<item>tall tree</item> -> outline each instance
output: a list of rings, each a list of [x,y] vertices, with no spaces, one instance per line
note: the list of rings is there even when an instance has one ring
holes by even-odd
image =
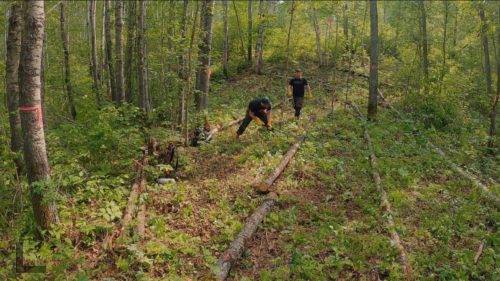
[[[6,47],[6,86],[7,104],[9,116],[10,132],[10,147],[12,152],[17,153],[21,151],[22,147],[22,140],[20,119],[18,110],[19,100],[19,79],[18,79],[20,55],[21,49],[21,36],[23,25],[23,16],[21,3],[17,2],[13,2],[10,8]],[[15,161],[19,172],[22,168],[22,159],[16,157]]]
[[[260,74],[258,75],[262,74],[263,60],[264,37],[265,25],[264,5],[264,1],[260,0],[259,3],[259,8],[258,12],[259,16],[258,35],[257,42],[256,41],[255,55],[256,59],[255,64],[255,73]]]
[[[237,25],[239,36],[241,46],[241,50],[243,57],[245,54],[245,52],[243,38],[243,34],[244,34],[242,30],[239,15],[238,10],[237,8],[234,0],[232,0],[233,7],[235,14]]]
[[[447,34],[448,19],[449,11],[449,4],[448,0],[443,1],[444,7],[444,13],[443,34],[442,49],[442,53],[443,59],[442,57],[441,79],[441,85],[443,85],[444,75],[445,77],[446,65],[446,54]]]
[[[116,88],[115,75],[112,56],[112,52],[113,48],[112,45],[111,22],[110,0],[104,0],[104,14],[105,20],[104,18],[105,38],[105,51],[107,67],[108,71],[109,83],[109,91],[111,94],[112,101],[116,101]]]
[[[497,45],[500,44],[500,6],[497,5],[496,18],[497,16],[497,23],[495,27],[495,31],[496,41],[497,42],[495,50],[495,54],[497,73],[497,77],[496,94],[493,100],[492,106],[490,114],[490,120],[489,137],[488,146],[492,153],[495,146],[496,128],[496,124],[498,105],[500,98],[500,46]]]
[[[179,71],[179,77],[185,81],[187,80],[187,76],[189,75],[188,70],[188,60],[187,62],[188,57],[185,51],[186,46],[187,42],[187,32],[188,24],[187,26],[188,20],[188,10],[189,2],[188,0],[184,0],[183,3],[181,23],[181,47],[179,51],[180,55],[181,67]],[[185,119],[186,113],[185,115],[186,105],[186,92],[182,88],[179,100],[179,105],[178,124],[182,127],[186,120]]]
[[[124,4],[122,0],[116,0],[115,5],[115,47],[116,83],[116,87],[115,102],[118,104],[122,103],[125,99],[124,84],[124,69],[123,58],[124,54],[123,49],[123,35],[122,31],[123,29],[123,18]]]
[[[68,100],[68,104],[71,116],[73,120],[76,120],[76,110],[74,100],[72,87],[71,80],[70,63],[69,58],[69,38],[67,25],[65,13],[66,1],[64,0],[60,4],[60,27],[62,44],[64,57],[64,81],[66,93]]]
[[[148,85],[147,69],[146,52],[146,40],[145,36],[146,32],[146,25],[145,21],[146,17],[146,8],[147,0],[140,0],[139,15],[139,21],[138,40],[139,48],[138,46],[139,69],[138,81],[139,83],[139,103],[141,108],[145,113],[149,113],[151,109],[149,94]]]
[[[426,9],[424,0],[418,0],[419,14],[420,12],[419,19],[421,47],[421,62],[422,70],[424,77],[424,88],[426,95],[427,93],[428,86],[429,80],[429,70],[428,49],[428,45],[427,24],[427,20]]]
[[[251,65],[252,59],[252,55],[253,35],[253,11],[252,0],[248,0],[247,5],[248,3],[247,12],[247,20],[248,24],[247,29],[248,27],[247,34],[247,60]]]
[[[228,64],[229,46],[229,42],[228,15],[228,0],[223,0],[223,6],[224,10],[223,17],[223,25],[224,35],[223,60],[222,65],[223,63],[223,72],[226,78],[228,77]]]
[[[291,3],[290,15],[290,19],[288,29],[287,35],[286,52],[286,69],[287,71],[289,67],[290,53],[290,47],[291,31],[293,23],[293,19],[295,8],[295,0],[292,0]]]
[[[91,56],[91,72],[93,81],[93,85],[92,87],[95,95],[97,106],[100,107],[101,105],[101,96],[99,90],[100,86],[99,77],[99,69],[97,55],[97,51],[96,18],[96,0],[90,0],[89,5],[89,14],[90,34]]]
[[[137,20],[136,13],[136,0],[132,1],[128,1],[127,31],[126,48],[126,53],[124,65],[125,87],[125,100],[130,104],[133,100],[133,92],[132,88],[133,82],[133,75],[134,71],[132,70],[133,66],[133,55],[134,51],[136,31],[136,24]]]
[[[311,17],[315,33],[316,45],[316,50],[318,58],[318,62],[320,67],[324,65],[323,54],[322,55],[321,42],[321,38],[320,29],[317,16],[317,12],[315,7],[313,7],[311,13]]]
[[[198,110],[203,110],[207,108],[208,102],[208,97],[210,78],[211,51],[212,47],[212,28],[213,8],[214,0],[203,0],[202,5],[201,29],[203,32],[201,41],[199,45],[199,65],[197,70],[195,98],[196,106]]]
[[[376,118],[377,110],[378,83],[378,21],[377,0],[370,0],[370,63],[369,86],[368,116],[368,120],[373,120]]]
[[[39,1],[31,0],[24,3],[25,8],[24,19],[25,24],[22,39],[20,65],[19,69],[20,87],[20,105],[19,109],[24,140],[24,156],[30,187],[30,192],[34,215],[37,226],[42,230],[50,229],[51,224],[58,222],[58,216],[56,206],[50,198],[43,198],[49,193],[50,185],[48,184],[50,177],[50,169],[47,157],[43,122],[42,118],[41,99],[40,93],[41,89],[41,69],[42,53],[45,23],[44,1]]]
[[[348,22],[349,24],[348,13],[348,2],[346,1],[344,1],[343,10],[343,31],[346,42],[348,41],[349,37],[349,32],[348,26],[349,28]]]

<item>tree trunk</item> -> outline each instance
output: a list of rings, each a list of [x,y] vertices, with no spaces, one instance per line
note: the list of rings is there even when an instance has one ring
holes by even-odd
[[[319,67],[322,67],[324,64],[322,51],[321,46],[321,37],[319,25],[317,17],[317,13],[316,8],[313,8],[312,11],[311,18],[312,16],[313,25],[315,33],[316,45],[316,50],[318,58]]]
[[[147,114],[150,112],[151,108],[148,89],[147,71],[146,64],[146,38],[145,40],[146,28],[145,22],[146,16],[146,0],[140,0],[139,23],[138,42],[139,46],[138,50],[139,66],[139,75],[138,79],[139,85],[139,101],[141,109]]]
[[[346,1],[344,1],[343,12],[343,31],[346,42],[347,42],[349,38],[348,21],[348,2]]]
[[[223,0],[224,11],[223,18],[224,39],[223,64],[223,72],[225,77],[228,78],[228,56],[229,50],[228,31],[229,33],[228,26],[228,0]]]
[[[17,153],[21,151],[23,145],[20,119],[18,110],[19,102],[19,80],[18,78],[21,47],[21,37],[23,26],[23,19],[22,4],[14,1],[10,7],[8,29],[6,43],[6,86],[7,104],[9,116],[10,132],[11,141],[10,146],[12,152]],[[16,155],[15,162],[19,173],[22,169],[22,159]]]
[[[76,120],[76,110],[74,102],[72,86],[70,76],[71,78],[69,55],[69,37],[67,27],[65,12],[65,0],[60,2],[60,25],[62,44],[63,48],[64,60],[64,80],[70,113],[73,120]]]
[[[448,0],[446,0],[442,3],[444,3],[444,16],[443,33],[442,52],[443,56],[442,61],[441,78],[440,76],[441,84],[441,89],[443,86],[443,82],[445,74],[446,68],[446,53],[447,33],[448,18],[449,10],[449,4]]]
[[[105,49],[107,66],[108,70],[109,82],[110,89],[109,91],[111,94],[111,98],[114,102],[116,99],[116,90],[115,73],[113,65],[112,51],[113,49],[112,45],[111,24],[110,0],[105,0],[104,4],[105,16],[104,26],[105,28],[105,43],[106,41]]]
[[[97,56],[97,50],[96,27],[96,17],[95,19],[96,11],[96,0],[90,0],[89,7],[89,18],[90,26],[91,60],[91,69],[93,81],[93,90],[95,95],[97,106],[100,107],[102,103],[101,96],[99,90],[100,81],[99,80],[99,68]]]
[[[247,43],[247,60],[250,65],[251,65],[252,60],[252,56],[253,34],[253,12],[252,1],[254,0],[248,0],[248,15],[247,13],[248,18]]]
[[[377,112],[378,83],[378,21],[377,0],[370,0],[370,66],[369,89],[368,114],[368,120],[375,120]]]
[[[426,10],[424,0],[419,0],[418,3],[420,12],[419,23],[420,21],[421,42],[422,50],[421,55],[421,59],[422,69],[424,77],[424,88],[426,95],[428,91],[429,76],[429,72],[428,49],[428,38],[427,33],[426,14]]]
[[[245,51],[243,39],[243,34],[244,34],[242,30],[238,11],[234,0],[232,0],[233,7],[235,14],[239,36],[240,39],[242,56],[244,56],[245,55]]]
[[[201,29],[203,30],[202,37],[199,47],[199,66],[197,72],[195,98],[197,110],[199,111],[207,109],[210,77],[211,50],[212,46],[212,28],[213,8],[214,0],[203,0],[202,5]]]
[[[265,26],[264,19],[265,21],[264,10],[264,2],[265,1],[261,0],[259,2],[259,9],[258,13],[259,15],[258,36],[256,44],[255,52],[256,60],[255,69],[255,73],[260,75],[262,74],[263,60],[264,36]]]
[[[132,103],[133,99],[133,72],[133,59],[136,31],[136,23],[137,19],[136,14],[136,1],[128,1],[128,10],[127,27],[126,56],[124,68],[125,83],[125,99],[127,103]]]
[[[24,156],[30,187],[30,191],[35,220],[39,229],[44,230],[50,229],[52,224],[58,222],[57,208],[50,198],[44,199],[43,196],[52,191],[48,182],[50,178],[50,169],[47,157],[43,122],[42,115],[40,90],[41,92],[41,67],[45,20],[44,5],[44,1],[28,1],[24,3],[25,9],[25,16],[24,20],[25,24],[22,38],[20,64],[19,70],[20,88],[20,105],[19,109],[21,118],[21,123],[24,139]]]
[[[116,85],[115,104],[121,104],[125,100],[124,83],[124,69],[123,58],[124,54],[123,49],[123,37],[122,33],[123,25],[123,18],[124,4],[122,0],[117,0],[115,3],[115,51],[116,79]]]
[[[290,12],[290,18],[287,35],[286,56],[286,62],[285,67],[286,65],[286,71],[288,71],[289,67],[290,49],[291,30],[292,30],[293,19],[295,8],[295,2],[296,1],[292,0]]]
[[[181,63],[181,68],[179,72],[179,76],[183,81],[187,80],[188,72],[187,60],[187,56],[185,52],[186,45],[187,39],[186,41],[187,29],[188,9],[189,1],[185,0],[183,2],[183,15],[181,21],[181,41],[182,39],[181,49],[179,50]],[[181,93],[179,101],[179,108],[178,123],[181,127],[182,132],[182,127],[185,122],[185,118],[186,114],[185,115],[186,105],[186,94],[184,90],[185,89],[181,89]]]

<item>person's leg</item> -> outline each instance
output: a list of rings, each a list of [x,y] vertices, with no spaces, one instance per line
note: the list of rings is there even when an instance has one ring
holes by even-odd
[[[247,112],[245,117],[242,122],[238,130],[237,129],[237,133],[238,137],[241,133],[242,135],[246,128],[252,120],[252,119],[248,113],[249,112]]]
[[[294,97],[294,101],[295,117],[298,118],[299,118],[301,111],[303,103],[303,98],[301,97]]]

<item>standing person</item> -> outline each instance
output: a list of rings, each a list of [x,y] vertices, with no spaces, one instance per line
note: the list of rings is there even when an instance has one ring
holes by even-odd
[[[308,97],[312,97],[311,89],[306,79],[302,77],[303,73],[301,69],[296,69],[294,77],[289,82],[287,94],[291,97],[293,93],[293,102],[295,111],[295,115],[296,119],[299,119],[301,111],[303,104],[305,89],[307,89]]]
[[[262,98],[257,98],[251,101],[248,106],[245,118],[243,120],[237,132],[237,138],[242,135],[246,128],[253,119],[257,124],[261,124],[266,127],[270,130],[272,130],[271,121],[271,103],[268,97]]]

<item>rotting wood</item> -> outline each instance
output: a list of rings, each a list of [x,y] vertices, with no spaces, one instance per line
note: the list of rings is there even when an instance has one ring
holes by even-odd
[[[370,152],[370,163],[372,170],[372,177],[374,181],[376,187],[380,194],[381,198],[381,205],[386,214],[387,228],[388,232],[390,233],[391,239],[398,251],[400,256],[400,260],[403,266],[403,270],[406,278],[406,280],[413,280],[413,271],[410,262],[409,262],[407,253],[401,242],[399,235],[395,229],[395,225],[394,221],[390,202],[389,202],[387,194],[385,190],[382,186],[380,175],[378,172],[377,163],[377,159],[374,150],[372,142],[367,129],[366,124],[364,127],[364,137]],[[347,103],[350,107],[354,109],[359,119],[360,119],[364,122],[365,121],[361,113],[356,105],[352,103]]]
[[[246,242],[249,241],[256,231],[258,226],[276,203],[277,201],[277,194],[274,192],[270,192],[262,203],[252,214],[246,221],[242,231],[237,235],[236,239],[232,241],[230,245],[220,257],[217,263],[217,270],[215,273],[218,280],[225,280],[228,276],[232,266],[241,256],[245,247]],[[304,134],[291,146],[274,172],[265,182],[270,187],[282,173],[299,148],[301,143],[305,140],[306,134]],[[311,124],[315,119],[315,115],[310,118]]]

